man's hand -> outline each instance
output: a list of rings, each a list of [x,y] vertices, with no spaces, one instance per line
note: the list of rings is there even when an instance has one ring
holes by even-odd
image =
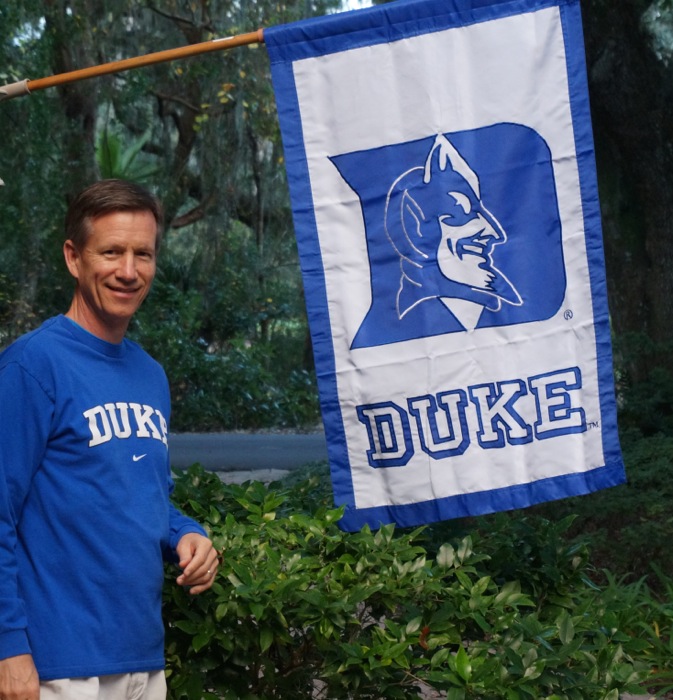
[[[39,678],[31,655],[26,654],[7,658],[0,661],[0,700],[39,700],[40,690]]]
[[[178,585],[190,587],[190,592],[193,596],[209,589],[213,584],[219,563],[219,558],[217,552],[208,538],[196,533],[188,533],[181,538],[175,550],[180,558],[179,565],[183,572],[176,580]]]

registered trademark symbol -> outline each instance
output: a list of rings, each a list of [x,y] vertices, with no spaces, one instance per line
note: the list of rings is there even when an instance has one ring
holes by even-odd
[[[573,312],[569,309],[564,312],[564,319],[568,321],[572,319],[573,317]]]

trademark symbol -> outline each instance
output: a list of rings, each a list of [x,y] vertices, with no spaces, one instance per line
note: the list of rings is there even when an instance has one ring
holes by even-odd
[[[573,312],[569,309],[564,312],[564,319],[568,321],[572,319],[573,317]]]

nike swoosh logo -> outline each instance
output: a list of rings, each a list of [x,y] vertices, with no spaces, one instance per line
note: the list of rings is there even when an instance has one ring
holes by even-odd
[[[136,462],[142,459],[147,456],[146,453],[145,454],[137,455],[134,454],[133,457],[133,461]]]

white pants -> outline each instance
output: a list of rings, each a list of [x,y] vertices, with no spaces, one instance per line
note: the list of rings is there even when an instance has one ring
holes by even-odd
[[[40,700],[166,700],[167,693],[165,675],[162,670],[148,673],[134,673],[85,678],[63,679],[51,681],[45,681],[40,684]]]

